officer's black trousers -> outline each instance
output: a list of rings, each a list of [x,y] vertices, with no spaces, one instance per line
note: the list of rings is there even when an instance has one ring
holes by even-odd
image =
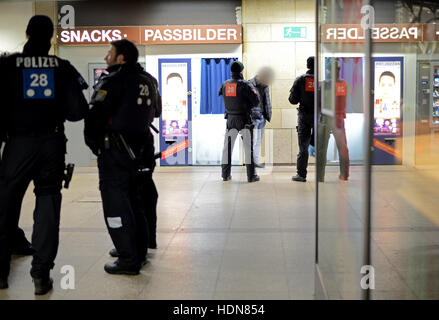
[[[20,228],[17,228],[15,233],[13,234],[12,239],[12,249],[15,250],[19,250],[28,249],[30,244],[26,238],[24,231]],[[21,211],[21,206],[19,210]],[[19,217],[19,212],[18,215]]]
[[[105,221],[111,238],[115,247],[119,254],[119,263],[122,267],[133,268],[140,268],[140,262],[145,258],[147,253],[148,241],[148,223],[146,219],[146,214],[142,202],[143,194],[140,193],[136,168],[126,152],[123,152],[114,146],[109,149],[104,151],[98,158],[100,189],[102,198]]]
[[[311,142],[314,123],[313,115],[308,115],[299,113],[297,130],[298,134],[298,138],[299,152],[297,158],[297,174],[302,177],[306,178],[307,174],[307,169],[309,157],[308,149]]]
[[[148,228],[148,242],[147,244],[149,248],[156,248],[157,246],[156,236],[157,220],[157,212],[158,192],[154,182],[151,175],[147,175],[144,179],[141,186],[142,188],[143,199],[142,199],[146,217]]]
[[[240,134],[242,138],[244,143],[245,159],[245,163],[247,171],[247,175],[249,179],[253,177],[256,173],[253,152],[253,126],[247,126],[243,128],[229,128],[226,130],[223,150],[222,157],[222,177],[226,178],[231,175],[232,159],[233,150],[238,134]]]
[[[11,252],[15,235],[17,231],[21,203],[24,195],[31,181],[34,181],[36,200],[34,215],[34,224],[32,238],[32,242],[35,252],[32,263],[31,275],[35,278],[44,278],[49,276],[50,270],[54,267],[54,263],[57,253],[59,241],[59,230],[61,203],[62,198],[61,191],[65,162],[66,140],[63,133],[46,134],[15,136],[11,137],[7,142],[4,150],[2,163],[0,167],[0,277],[7,277],[9,273]]]

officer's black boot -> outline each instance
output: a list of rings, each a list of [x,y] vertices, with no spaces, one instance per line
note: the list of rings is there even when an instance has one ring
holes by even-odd
[[[251,177],[248,177],[248,181],[249,183],[254,182],[260,181],[260,177],[257,175],[255,175]]]
[[[7,278],[0,278],[0,290],[3,289],[8,289],[9,285],[8,287],[8,283]]]
[[[119,257],[119,253],[117,252],[116,248],[114,248],[109,251],[109,255],[112,257],[117,258]]]
[[[249,183],[254,182],[260,181],[260,177],[257,175],[254,164],[246,164],[247,173],[248,181]]]
[[[153,242],[149,243],[148,248],[151,249],[156,249],[158,248],[157,243],[156,241],[151,241]]]
[[[53,281],[50,277],[47,277],[43,278],[33,278],[33,280],[35,288],[35,295],[44,295],[51,291],[53,288]]]
[[[0,263],[0,289],[7,289],[8,287],[8,277],[10,269],[10,263],[8,262],[3,262],[5,263]]]
[[[119,254],[115,248],[114,248],[109,251],[109,255],[112,257],[117,258],[119,257]],[[141,265],[143,266],[147,264],[147,259],[145,255],[145,258],[141,261]],[[154,248],[151,249],[156,249],[157,247],[156,243]],[[149,248],[151,248],[150,246]]]
[[[119,260],[117,260],[114,262],[105,264],[104,269],[107,273],[111,274],[130,275],[138,275],[139,273],[139,267],[137,266],[129,267],[121,266]]]
[[[298,174],[297,175],[292,177],[292,180],[298,182],[306,182],[306,178],[301,176]]]

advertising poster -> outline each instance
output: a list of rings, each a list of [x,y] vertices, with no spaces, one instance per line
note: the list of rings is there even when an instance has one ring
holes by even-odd
[[[188,72],[186,63],[174,63],[169,62],[161,64],[161,75],[162,101],[163,105],[162,120],[162,126],[161,131],[164,138],[188,137],[189,132],[188,127],[189,116],[188,107],[188,81],[187,76]]]
[[[380,165],[397,165],[402,163],[402,120],[403,84],[403,57],[378,57],[373,59],[373,67],[374,109],[374,133],[373,144],[374,148],[373,157],[373,164]]]
[[[392,135],[396,136],[400,134],[401,128],[401,92],[402,80],[401,75],[402,65],[401,61],[379,61],[374,61],[374,86],[375,90],[374,95],[374,118],[375,116],[374,131],[375,135]]]
[[[99,79],[104,72],[106,72],[106,68],[94,68],[93,71],[93,85],[96,85],[98,83]]]
[[[433,95],[432,116],[432,120],[434,125],[435,125],[439,124],[439,66],[435,65],[434,67],[433,65]]]

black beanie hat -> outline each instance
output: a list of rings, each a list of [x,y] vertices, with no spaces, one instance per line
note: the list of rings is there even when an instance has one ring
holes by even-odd
[[[54,31],[54,27],[53,23],[49,17],[44,15],[36,15],[31,18],[29,22],[26,30],[26,34],[31,38],[37,40],[49,40],[52,38]]]
[[[314,56],[312,56],[308,58],[307,61],[307,68],[313,70],[314,70]]]
[[[234,73],[241,73],[244,69],[244,65],[240,62],[238,61],[234,61],[231,65],[231,72]]]

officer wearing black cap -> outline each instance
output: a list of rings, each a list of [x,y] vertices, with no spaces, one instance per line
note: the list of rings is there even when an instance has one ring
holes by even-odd
[[[260,99],[257,90],[252,86],[250,82],[244,80],[242,73],[244,67],[241,62],[236,61],[231,64],[232,79],[225,81],[220,88],[219,95],[223,96],[226,112],[225,116],[227,120],[227,126],[222,157],[222,175],[223,181],[227,181],[231,180],[231,166],[233,149],[238,133],[240,133],[244,141],[245,157],[245,161],[247,172],[247,176],[248,182],[254,182],[259,181],[259,177],[256,173],[253,155],[253,130],[251,115],[252,108],[259,105]]]
[[[299,104],[298,113],[298,124],[297,129],[298,135],[299,153],[297,157],[297,175],[292,178],[293,181],[306,182],[309,153],[308,149],[311,142],[313,128],[314,126],[314,57],[309,57],[307,60],[307,65],[308,71],[296,79],[290,91],[289,102],[292,104]]]
[[[64,121],[81,121],[89,109],[82,91],[87,88],[85,81],[69,62],[49,54],[54,28],[50,17],[37,15],[30,19],[26,32],[28,39],[24,47],[23,52],[0,58],[0,95],[2,99],[0,107],[1,130],[4,134],[5,144],[2,162],[0,166],[0,288],[7,288],[14,234],[17,229],[21,202],[28,186],[33,180],[36,199],[32,244],[35,250],[32,263],[31,273],[35,286],[35,294],[44,294],[52,289],[53,283],[49,272],[53,268],[58,248],[62,182],[64,178],[66,145]]]
[[[149,127],[152,121],[161,114],[161,100],[156,79],[146,72],[137,62],[139,53],[135,45],[129,41],[125,39],[112,42],[105,60],[108,66],[106,73],[102,75],[95,87],[91,102],[91,108],[85,122],[85,142],[98,157],[100,187],[106,224],[115,248],[110,254],[118,258],[115,262],[105,264],[104,270],[111,274],[137,275],[145,263],[148,249],[148,218],[155,209],[146,205],[156,205],[157,195],[152,178],[152,172],[155,166],[153,137]]]

